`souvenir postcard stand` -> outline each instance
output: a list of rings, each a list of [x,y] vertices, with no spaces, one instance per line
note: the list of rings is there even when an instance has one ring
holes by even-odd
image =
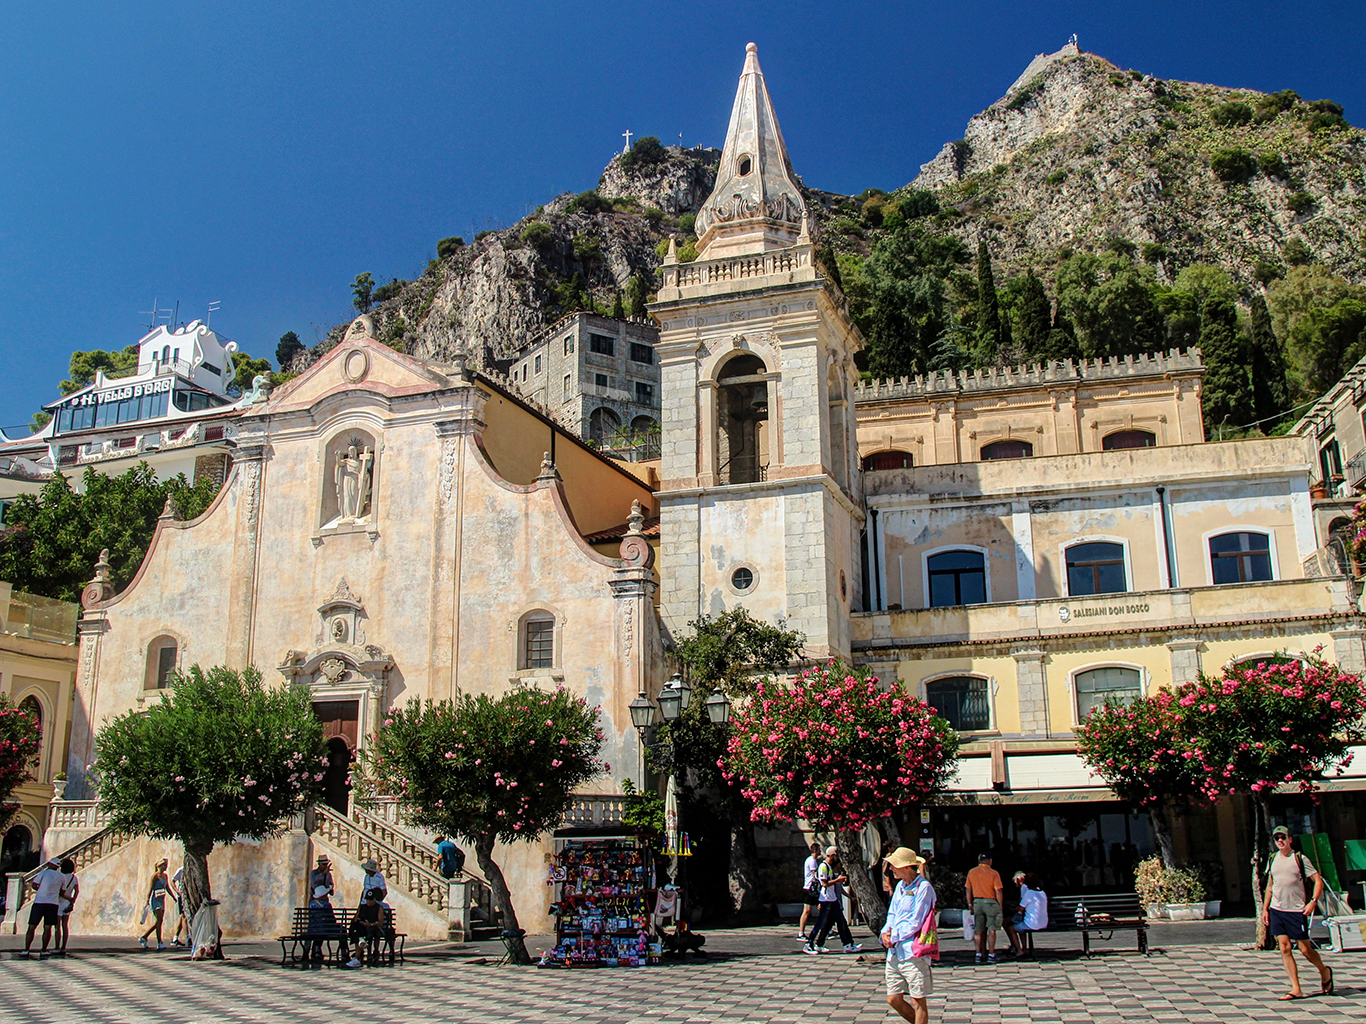
[[[556,944],[541,959],[541,967],[596,967],[641,966],[660,962],[660,944],[650,929],[650,912],[654,902],[654,850],[647,838],[634,836],[610,836],[557,839],[548,882],[555,890],[551,912],[556,918]]]

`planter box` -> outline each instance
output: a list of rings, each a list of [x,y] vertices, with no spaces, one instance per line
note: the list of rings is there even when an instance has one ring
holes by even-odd
[[[1205,905],[1205,919],[1211,919],[1220,918],[1222,900],[1214,900],[1212,901],[1207,901]]]
[[[1155,903],[1147,905],[1146,909],[1146,913],[1149,920],[1162,920],[1168,918],[1166,906],[1162,904]]]
[[[777,906],[777,912],[780,920],[799,920],[804,906],[802,903],[779,903]]]
[[[1206,903],[1171,904],[1166,905],[1167,916],[1173,921],[1189,921],[1204,920],[1206,915]]]

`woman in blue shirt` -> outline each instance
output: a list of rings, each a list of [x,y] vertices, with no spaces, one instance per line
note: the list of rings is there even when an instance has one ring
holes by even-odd
[[[921,872],[926,861],[909,848],[899,847],[884,860],[898,880],[880,939],[887,950],[885,977],[888,1005],[904,1019],[919,1024],[928,1024],[927,997],[933,992],[930,957],[913,955],[914,942],[934,912],[937,898],[934,889]]]

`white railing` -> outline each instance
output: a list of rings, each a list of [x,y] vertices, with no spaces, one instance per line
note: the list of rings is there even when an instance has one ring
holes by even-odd
[[[48,829],[87,830],[93,831],[107,828],[108,816],[97,800],[54,800],[50,806]]]
[[[314,807],[315,832],[327,843],[354,861],[375,860],[387,881],[438,911],[446,911],[448,904],[450,883],[436,871],[389,844],[383,833],[376,834],[374,826],[381,823],[378,819],[360,820],[344,816],[326,805],[319,804]]]
[[[662,266],[663,288],[684,288],[717,282],[759,278],[790,273],[812,265],[812,253],[809,245],[774,251],[775,252]]]
[[[620,824],[626,808],[626,797],[618,795],[577,794],[572,797],[570,808],[566,811],[563,821],[564,826],[578,827]]]

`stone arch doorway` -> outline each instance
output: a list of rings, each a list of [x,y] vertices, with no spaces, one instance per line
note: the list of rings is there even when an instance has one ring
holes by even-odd
[[[9,827],[0,844],[0,873],[6,874],[19,871],[25,871],[36,865],[37,854],[34,848],[34,838],[29,828],[21,823]]]
[[[358,737],[359,701],[316,701],[313,705],[314,714],[322,724],[328,760],[323,781],[323,800],[328,806],[342,814],[348,814],[350,789],[347,780],[357,745]]]

